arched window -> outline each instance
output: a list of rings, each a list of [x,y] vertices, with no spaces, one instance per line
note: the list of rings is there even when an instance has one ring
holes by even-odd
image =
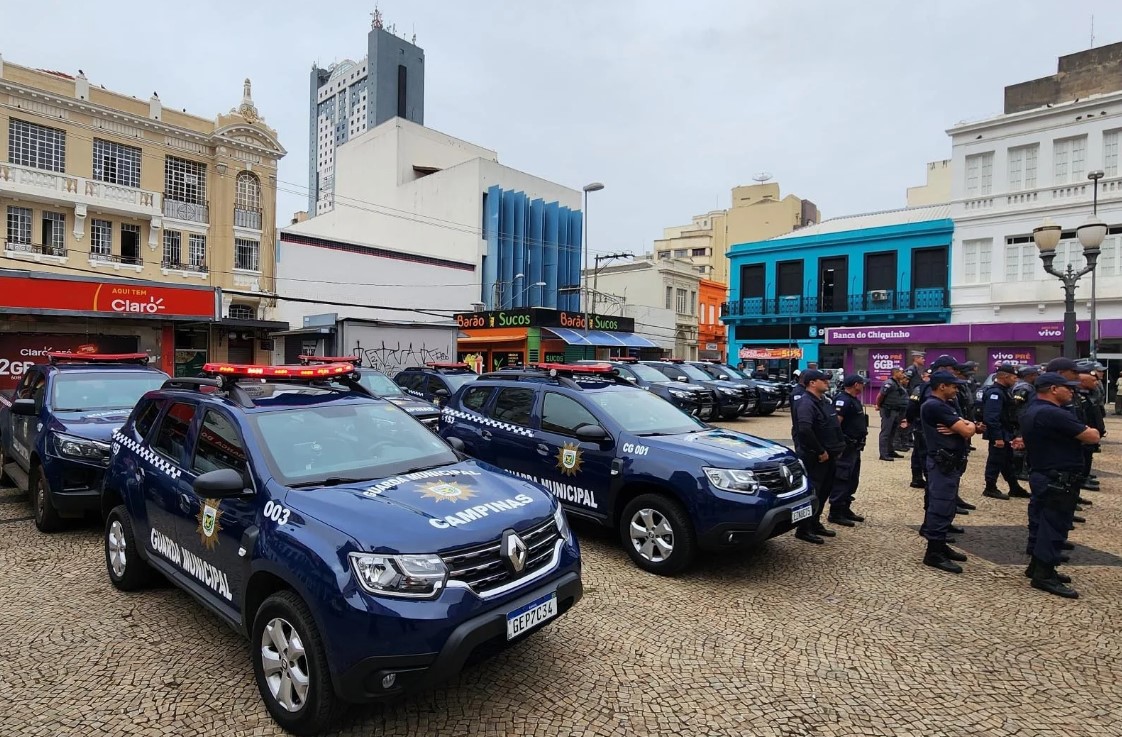
[[[253,211],[259,210],[261,206],[261,194],[260,183],[256,175],[246,170],[238,174],[236,182],[236,206],[241,209]]]
[[[248,305],[240,304],[231,304],[228,311],[228,316],[230,319],[247,320],[252,320],[256,317],[254,308]]]

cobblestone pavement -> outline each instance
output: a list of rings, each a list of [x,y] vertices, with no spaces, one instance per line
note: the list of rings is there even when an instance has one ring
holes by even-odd
[[[1084,598],[1071,602],[1033,590],[1022,575],[1025,500],[998,501],[981,498],[983,451],[973,456],[963,494],[980,509],[958,521],[969,528],[960,545],[971,556],[963,576],[940,573],[921,566],[921,492],[908,488],[908,464],[878,462],[874,441],[866,448],[863,484],[855,507],[869,519],[819,547],[785,536],[752,553],[705,559],[680,579],[666,579],[639,572],[608,534],[578,526],[585,557],[586,598],[570,614],[522,645],[470,670],[448,685],[389,706],[351,710],[338,733],[346,735],[924,735],[1122,735],[1122,460],[1122,421],[1112,416],[1099,464],[1103,487],[1072,538],[1078,545],[1068,570]],[[35,531],[26,499],[9,490],[0,492],[0,559],[4,596],[0,605],[0,695],[0,735],[279,735],[256,693],[246,643],[177,589],[168,586],[129,596],[113,590],[106,580],[99,531],[92,523],[49,538]],[[730,425],[780,440],[789,433],[789,418],[784,414]]]

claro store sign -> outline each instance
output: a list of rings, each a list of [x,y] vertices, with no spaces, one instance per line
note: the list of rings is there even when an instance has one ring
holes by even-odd
[[[125,282],[76,280],[0,275],[0,309],[87,314],[94,313],[124,315],[141,318],[195,318],[210,320],[215,319],[215,295],[213,289],[189,289],[138,282],[134,284]]]

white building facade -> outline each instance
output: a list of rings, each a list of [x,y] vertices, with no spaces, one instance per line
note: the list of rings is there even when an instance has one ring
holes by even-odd
[[[698,359],[698,300],[700,276],[690,261],[671,259],[640,259],[635,262],[602,268],[595,277],[585,274],[588,281],[595,284],[595,312],[611,314],[618,309],[620,314],[635,318],[635,333],[647,338],[672,353],[672,357],[693,360]]]

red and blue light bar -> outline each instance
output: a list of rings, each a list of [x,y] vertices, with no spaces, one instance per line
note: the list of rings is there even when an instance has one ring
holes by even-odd
[[[362,358],[358,356],[328,356],[306,355],[301,355],[297,359],[303,364],[310,364],[314,363],[319,364],[344,363],[349,363],[357,366],[361,365]]]
[[[137,364],[146,365],[150,359],[149,355],[145,353],[107,354],[62,352],[48,352],[48,359],[51,364],[66,363],[119,364]]]
[[[212,375],[251,378],[266,378],[299,379],[314,380],[355,373],[355,366],[351,363],[345,363],[341,362],[315,366],[293,365],[270,366],[220,363],[208,363],[203,366],[202,373]]]

